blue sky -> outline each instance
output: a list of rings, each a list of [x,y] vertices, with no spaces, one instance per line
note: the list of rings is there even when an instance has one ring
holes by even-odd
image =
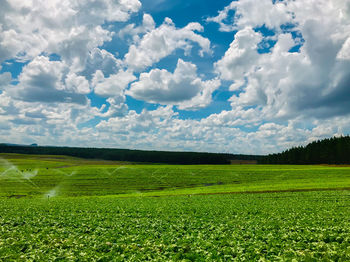
[[[5,0],[0,15],[0,141],[15,143],[37,143],[43,145],[132,148],[136,149],[220,152],[256,154],[272,153],[329,136],[349,134],[350,126],[350,1],[261,0],[211,1],[130,0],[126,1],[103,0],[78,2],[74,1],[25,1]]]

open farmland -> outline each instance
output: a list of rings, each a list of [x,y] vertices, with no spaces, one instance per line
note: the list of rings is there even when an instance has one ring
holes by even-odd
[[[142,261],[146,260],[163,261],[255,261],[259,260],[338,261],[350,261],[350,167],[314,166],[278,166],[258,165],[198,166],[142,165],[123,162],[93,161],[61,156],[32,156],[3,154],[1,162],[0,181],[0,260],[7,261],[29,260],[42,261],[68,260],[75,261]]]
[[[260,259],[291,261],[294,257],[298,261],[350,261],[350,193],[347,191],[321,192],[275,193],[196,196],[190,197],[185,196],[152,198],[133,198],[123,199],[112,197],[68,198],[46,200],[30,199],[8,199],[0,200],[0,260],[7,261],[19,260],[52,261],[58,260],[87,261],[142,261],[146,260],[165,261],[174,261],[188,259],[185,261],[226,261],[237,260],[256,261]]]
[[[350,189],[350,167],[271,165],[140,165],[124,162],[92,161],[62,156],[40,156],[6,155],[2,154],[0,171],[0,196],[27,196],[32,197],[63,196],[79,196],[116,195],[120,197],[139,196],[156,196],[243,192],[284,191],[317,190],[326,189]]]

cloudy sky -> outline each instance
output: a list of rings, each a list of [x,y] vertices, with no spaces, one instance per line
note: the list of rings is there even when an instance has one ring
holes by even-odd
[[[236,1],[182,0],[0,0],[0,142],[67,146],[98,147],[112,147],[138,149],[175,150],[263,154],[276,152],[321,138],[350,133],[350,0],[242,0]]]

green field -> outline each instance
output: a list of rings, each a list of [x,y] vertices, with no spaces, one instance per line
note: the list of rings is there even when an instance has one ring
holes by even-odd
[[[36,156],[30,155],[26,156],[13,154],[5,155],[0,155],[2,157],[0,171],[0,196],[14,196],[21,195],[29,197],[66,196],[81,196],[114,195],[119,197],[142,196],[158,196],[242,192],[289,191],[331,189],[350,189],[350,167],[312,166],[266,165],[141,165],[128,163],[85,160],[62,156]]]
[[[0,261],[175,261],[302,261],[350,261],[350,167],[312,166],[280,166],[256,165],[198,166],[142,165],[128,163],[78,159],[62,156],[45,156],[1,154],[0,167]]]

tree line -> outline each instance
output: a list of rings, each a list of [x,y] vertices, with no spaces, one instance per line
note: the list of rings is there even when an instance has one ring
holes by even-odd
[[[153,151],[119,149],[103,148],[90,148],[68,147],[29,146],[18,145],[0,144],[0,153],[38,154],[39,155],[64,155],[88,159],[97,159],[106,160],[123,161],[147,163],[179,164],[230,164],[232,160],[258,160],[259,156],[226,154],[224,153],[210,153],[188,152]]]
[[[350,136],[342,136],[340,137],[334,137],[322,140],[315,141],[305,146],[301,146],[292,148],[280,153],[275,154],[271,154],[260,159],[258,163],[267,164],[350,164]]]
[[[315,141],[305,146],[294,147],[281,153],[272,154],[265,156],[219,153],[182,152],[133,150],[125,149],[97,148],[63,147],[37,146],[31,146],[7,144],[0,144],[0,153],[38,154],[39,155],[64,155],[88,159],[95,159],[121,161],[148,163],[179,164],[229,164],[238,160],[256,161],[260,164],[350,164],[350,136],[341,136]]]

